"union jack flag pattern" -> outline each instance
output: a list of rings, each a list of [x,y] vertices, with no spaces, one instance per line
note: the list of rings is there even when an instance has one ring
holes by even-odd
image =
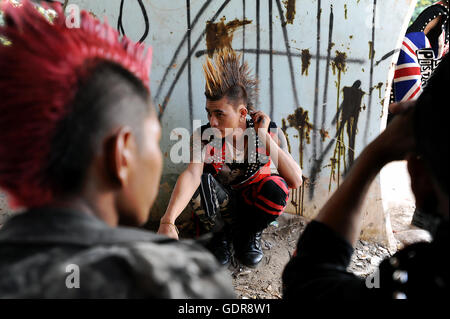
[[[394,92],[396,101],[404,101],[413,99],[419,96],[422,89],[422,78],[421,65],[425,62],[432,61],[435,59],[424,59],[424,57],[429,57],[430,53],[434,56],[430,43],[426,36],[423,32],[413,32],[406,35],[403,41],[397,64],[394,77]]]
[[[396,67],[393,84],[393,96],[391,96],[391,102],[398,102],[416,99],[420,94],[434,70],[442,59],[449,51],[449,15],[448,2],[440,1],[424,10],[408,29],[402,44]],[[428,24],[432,21],[436,21],[436,17],[440,17],[440,31],[438,36],[432,35],[429,30],[427,36],[424,32]]]

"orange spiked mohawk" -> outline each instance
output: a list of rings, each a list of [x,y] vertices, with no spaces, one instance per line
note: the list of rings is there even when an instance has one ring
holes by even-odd
[[[236,53],[233,49],[226,47],[215,53],[215,57],[211,60],[208,56],[203,67],[206,82],[205,89],[205,94],[208,99],[216,100],[226,96],[233,98],[233,96],[229,96],[231,91],[235,91],[238,88],[242,88],[247,105],[246,105],[249,110],[254,110],[254,102],[257,92],[256,88],[257,80],[251,76],[247,62],[240,63],[241,55]]]
[[[81,24],[79,28],[71,28],[66,25],[66,20],[60,3],[51,4],[51,8],[56,11],[57,16],[50,22],[27,0],[22,1],[22,5],[16,6],[7,1],[0,0],[1,9],[4,13],[5,26],[0,27],[0,35],[6,38],[11,44],[7,46],[0,44],[0,186],[12,196],[11,206],[37,207],[47,204],[52,200],[54,195],[46,180],[45,171],[51,151],[51,141],[57,130],[57,126],[71,110],[71,106],[80,87],[90,76],[95,66],[105,61],[109,61],[119,65],[133,74],[149,89],[149,76],[152,52],[150,48],[146,53],[144,45],[133,43],[125,37],[120,40],[118,32],[105,23],[100,22],[84,10],[81,14]]]

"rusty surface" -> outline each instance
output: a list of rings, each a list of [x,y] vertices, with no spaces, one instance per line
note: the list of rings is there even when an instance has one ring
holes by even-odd
[[[289,139],[289,134],[287,132],[288,125],[287,127],[286,123],[286,119],[283,118],[282,121],[282,126],[281,128],[284,133],[286,137],[287,144],[289,153],[291,153],[291,147]]]
[[[287,11],[286,12],[286,24],[293,24],[296,12],[296,0],[286,0],[288,1],[283,1],[283,3]]]
[[[300,74],[308,76],[308,71],[311,61],[312,56],[309,51],[308,49],[305,49],[301,51],[302,67],[302,73]]]
[[[373,43],[372,41],[368,41],[369,49],[369,60],[373,58],[375,52],[374,50]]]
[[[330,138],[329,133],[329,132],[324,129],[321,129],[320,132],[321,137],[322,141],[323,142],[324,142],[326,138]]]
[[[346,64],[347,54],[344,52],[342,52],[335,50],[336,55],[332,62],[331,63],[334,76],[335,75],[337,70],[338,74],[341,72],[345,72],[346,70]]]
[[[294,112],[294,113],[289,115],[287,119],[290,127],[295,128],[298,132],[299,144],[299,148],[300,166],[303,167],[303,151],[304,143],[310,144],[310,133],[313,128],[313,124],[309,122],[309,117],[308,112],[301,107],[298,107]]]
[[[208,54],[211,58],[213,55],[215,50],[219,50],[226,47],[231,48],[232,46],[233,34],[236,29],[252,22],[253,21],[245,19],[243,20],[235,19],[225,24],[226,17],[222,17],[219,23],[213,23],[209,21],[206,24],[206,45]]]
[[[379,82],[375,87],[374,85],[374,89],[377,89],[379,94],[379,97],[381,100],[382,96],[382,90],[383,82]]]

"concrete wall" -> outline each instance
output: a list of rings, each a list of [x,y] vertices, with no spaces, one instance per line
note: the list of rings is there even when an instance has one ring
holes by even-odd
[[[154,56],[151,74],[151,89],[163,129],[161,147],[166,157],[159,199],[152,212],[152,218],[157,219],[163,214],[177,176],[185,166],[172,163],[168,155],[174,142],[170,140],[170,132],[177,127],[192,129],[192,120],[197,119],[206,124],[204,84],[201,68],[207,49],[215,45],[206,41],[207,32],[212,26],[222,31],[218,46],[228,43],[236,50],[240,51],[260,80],[260,94],[257,106],[268,114],[286,133],[292,155],[302,166],[306,180],[305,186],[294,192],[287,212],[312,218],[341,182],[343,173],[365,146],[378,135],[385,125],[392,68],[416,0],[383,1],[371,0],[333,1],[329,0],[297,1],[268,0],[264,1],[239,0],[225,1],[178,0],[174,1],[147,0],[143,1],[149,24],[149,32],[145,42],[153,46]],[[379,178],[376,178],[366,205],[362,237],[390,243],[389,219],[383,207]],[[134,40],[139,40],[145,31],[144,15],[137,1],[125,1],[121,22],[126,34]],[[117,25],[121,0],[74,0],[69,2],[89,10],[100,18],[106,16],[113,25]]]

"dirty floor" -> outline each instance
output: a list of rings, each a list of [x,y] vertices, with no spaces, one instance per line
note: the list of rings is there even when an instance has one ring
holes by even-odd
[[[306,219],[300,216],[293,216],[286,219],[280,219],[278,227],[270,226],[263,232],[262,243],[264,253],[264,257],[259,266],[255,269],[242,266],[236,263],[232,263],[229,267],[237,297],[241,299],[278,299],[282,297],[282,290],[281,273],[295,250],[298,238],[308,223]],[[390,255],[386,248],[377,244],[364,241],[358,241],[352,259],[351,263],[348,269],[357,275],[364,278],[374,272],[377,267],[382,260]]]

